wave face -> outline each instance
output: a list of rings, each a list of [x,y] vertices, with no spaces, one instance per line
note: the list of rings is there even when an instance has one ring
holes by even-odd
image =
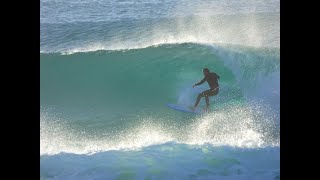
[[[101,1],[80,1],[40,0],[40,179],[173,179],[271,179],[280,179],[280,53],[279,26],[280,20],[279,1],[174,1],[129,1],[123,0]],[[202,79],[202,70],[205,66],[220,75],[220,91],[218,95],[210,98],[212,113],[196,116],[175,111],[166,107],[166,103],[194,104],[197,94],[209,88],[207,84],[191,88],[192,84]],[[206,105],[203,99],[199,107]]]

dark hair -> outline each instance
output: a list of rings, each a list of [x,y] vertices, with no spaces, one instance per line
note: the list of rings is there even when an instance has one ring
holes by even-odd
[[[203,68],[203,72],[210,72],[208,68]]]

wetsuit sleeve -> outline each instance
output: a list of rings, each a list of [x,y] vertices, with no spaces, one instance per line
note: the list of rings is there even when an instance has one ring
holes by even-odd
[[[201,81],[195,84],[195,85],[199,85],[203,84],[206,80],[206,77],[204,77]]]

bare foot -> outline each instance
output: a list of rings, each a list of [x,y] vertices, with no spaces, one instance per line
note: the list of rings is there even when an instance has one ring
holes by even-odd
[[[195,111],[196,108],[192,106],[188,107],[193,111]]]
[[[208,108],[204,108],[203,111],[204,112],[209,113],[210,112],[210,108],[206,107]]]

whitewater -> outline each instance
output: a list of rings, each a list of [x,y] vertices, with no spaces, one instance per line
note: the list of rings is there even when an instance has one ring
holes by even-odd
[[[157,1],[136,1],[116,0],[108,1],[92,0],[80,1],[40,0],[40,179],[211,179],[280,179],[280,1],[207,1],[203,0],[191,1]],[[209,88],[207,83],[192,89],[192,85],[203,78],[202,70],[205,66],[220,75],[220,91],[218,95],[210,98],[212,112],[208,114],[194,115],[175,111],[166,107],[167,103],[190,105],[194,104],[197,94]],[[198,106],[203,107],[205,103],[203,98]]]

